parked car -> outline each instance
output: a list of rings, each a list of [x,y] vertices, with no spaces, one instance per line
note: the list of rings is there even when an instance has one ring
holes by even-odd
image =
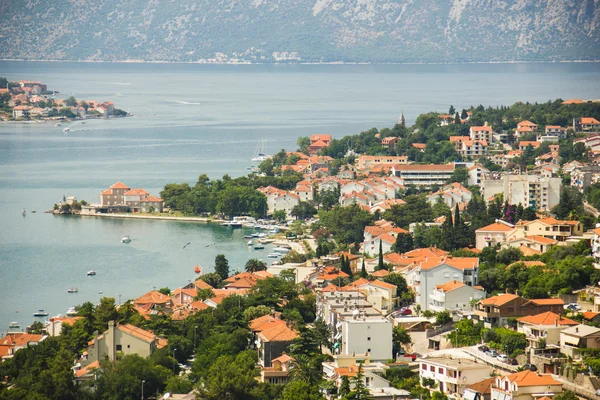
[[[496,350],[492,350],[487,353],[487,355],[491,356],[489,357],[494,357],[494,358],[498,356],[498,354]]]
[[[411,309],[407,307],[403,307],[400,311],[400,314],[403,315],[410,315],[412,314],[412,310]]]
[[[537,371],[537,367],[533,364],[527,363],[523,365],[523,367],[525,370],[529,370],[534,372]]]
[[[505,363],[508,362],[508,356],[504,354],[500,354],[496,357],[498,361],[505,362]]]
[[[514,366],[518,365],[518,361],[515,359],[509,359],[508,362],[509,365],[513,365]]]
[[[490,350],[488,346],[482,345],[477,348],[477,349],[482,352],[485,353],[489,352]]]

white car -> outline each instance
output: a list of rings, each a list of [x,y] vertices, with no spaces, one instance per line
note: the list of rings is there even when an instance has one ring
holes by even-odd
[[[498,361],[505,362],[505,364],[508,360],[508,356],[504,354],[500,354],[496,357]]]

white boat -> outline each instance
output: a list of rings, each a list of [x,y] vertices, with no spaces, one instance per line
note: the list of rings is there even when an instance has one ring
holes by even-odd
[[[274,252],[281,253],[287,253],[291,250],[289,248],[281,247],[277,247],[273,249]]]
[[[67,127],[63,129],[63,132],[67,133],[68,131],[69,133],[70,129],[71,128]]]
[[[38,311],[33,313],[34,318],[35,317],[39,317],[48,316],[49,314],[50,313],[43,311],[45,310],[38,310]]]
[[[248,246],[252,246],[253,244],[253,240],[249,240],[247,244]]]
[[[77,315],[77,311],[76,311],[75,307],[69,307],[66,312],[67,317],[68,316],[72,316]]]
[[[255,150],[255,155],[251,160],[251,161],[256,162],[262,162],[268,159],[273,158],[271,156],[264,154],[264,138],[261,138],[257,144],[257,146]]]
[[[22,216],[26,216],[26,212],[24,208],[22,211]]]
[[[54,125],[57,127],[62,126],[60,125],[62,124],[58,123]]]
[[[87,272],[87,276],[95,276],[96,274],[97,273],[93,270],[91,270]]]
[[[129,243],[131,242],[131,238],[129,236],[125,236],[121,238],[121,242],[124,243]]]
[[[267,235],[264,233],[259,233],[257,237],[261,238],[265,238]]]
[[[282,256],[282,254],[275,253],[271,253],[266,256],[269,258],[278,258]]]
[[[17,322],[10,322],[9,325],[9,330],[16,330],[20,329],[20,324]]]
[[[75,287],[73,287],[69,289],[66,291],[69,293],[77,293],[78,291],[79,290]]]

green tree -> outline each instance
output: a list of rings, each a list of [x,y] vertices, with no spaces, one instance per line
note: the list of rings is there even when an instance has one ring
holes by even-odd
[[[443,325],[452,322],[452,316],[451,316],[449,311],[445,310],[436,314],[436,325]]]
[[[298,219],[305,219],[310,218],[317,214],[317,210],[310,203],[301,201],[298,205],[294,206],[290,214]]]
[[[392,248],[393,251],[399,253],[404,253],[413,250],[413,236],[409,233],[400,233],[397,237],[394,245]]]
[[[95,325],[97,330],[101,332],[107,330],[109,321],[116,321],[118,317],[118,314],[115,307],[115,299],[110,297],[102,297],[98,305],[95,310]]]
[[[300,354],[295,357],[294,365],[289,374],[290,380],[295,381],[303,381],[312,386],[316,386],[322,381],[322,370],[320,357],[311,357],[305,354]]]
[[[338,243],[349,244],[364,241],[364,228],[373,222],[373,217],[369,212],[364,210],[354,203],[353,205],[347,207],[335,206],[332,210],[328,211],[323,209],[319,210],[319,218],[321,223],[334,237]]]
[[[166,382],[166,386],[165,391],[174,394],[186,394],[192,391],[193,387],[193,383],[186,377],[178,376],[173,376],[168,378]]]
[[[380,238],[379,243],[378,262],[377,270],[380,270],[385,268],[383,254],[382,244],[382,240]]]
[[[206,288],[204,289],[197,289],[196,296],[196,298],[203,301],[214,297],[215,295],[214,291],[210,288]]]
[[[223,280],[227,279],[229,276],[229,265],[228,261],[223,254],[220,254],[216,256],[215,261],[215,271],[222,279]]]
[[[286,212],[285,210],[275,210],[273,214],[273,219],[277,220],[277,221],[281,222],[285,221],[287,217]]]
[[[263,271],[267,269],[267,265],[264,261],[255,258],[248,260],[245,265],[245,271],[253,273],[259,271]]]
[[[351,400],[363,400],[372,399],[369,390],[365,385],[364,380],[363,382],[364,377],[363,368],[362,362],[358,365],[358,370],[356,374],[352,379],[353,386],[353,390],[346,396],[346,399]]]
[[[292,381],[286,384],[282,394],[282,400],[321,400],[325,398],[320,392],[318,387],[309,384],[309,383],[302,380],[295,380],[297,381]]]
[[[171,290],[167,287],[162,287],[164,288],[161,288],[157,291],[167,296],[169,296],[171,294]]]
[[[342,378],[340,386],[338,392],[339,397],[343,399],[344,398],[349,394],[351,390],[350,383],[349,379],[347,375],[343,375]]]
[[[210,368],[207,375],[203,379],[204,386],[200,386],[200,394],[201,398],[209,400],[239,400],[255,398],[259,394],[258,383],[254,378],[254,365],[256,361],[256,353],[251,351],[245,351],[238,354],[235,358],[231,356],[220,356]]]
[[[365,258],[363,256],[361,269],[360,276],[362,278],[367,278],[368,276],[368,274],[366,270],[365,262]]]
[[[211,273],[203,274],[200,279],[212,287],[216,289],[222,288],[224,286],[223,284],[223,280],[222,276],[218,273],[217,272],[213,272]]]

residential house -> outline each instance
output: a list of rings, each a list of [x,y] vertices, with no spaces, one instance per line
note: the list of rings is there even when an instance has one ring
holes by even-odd
[[[311,155],[316,154],[321,150],[327,147],[331,140],[331,134],[313,134],[310,139],[309,152]]]
[[[484,178],[491,172],[486,168],[479,164],[475,164],[468,168],[468,185],[475,185],[479,186]]]
[[[565,138],[566,129],[560,126],[550,125],[546,125],[544,134],[538,134],[537,139],[538,141],[543,143],[545,142],[558,143],[559,140]]]
[[[445,186],[440,190],[427,196],[427,200],[431,205],[435,205],[440,200],[446,204],[449,208],[453,210],[456,205],[461,204],[466,204],[470,201],[472,197],[472,193],[460,183],[456,182]]]
[[[553,217],[549,217],[540,219],[532,221],[519,221],[515,226],[514,238],[518,238],[538,236],[556,240],[560,242],[564,241],[571,236],[581,236],[583,233],[583,229],[582,224],[578,221],[558,220]]]
[[[482,249],[485,247],[492,247],[506,242],[509,235],[515,232],[514,225],[498,219],[495,223],[480,228],[475,231],[476,247],[478,249]]]
[[[474,315],[484,322],[484,326],[488,328],[507,325],[508,319],[532,315],[536,315],[548,311],[559,314],[563,311],[564,302],[560,299],[534,299],[528,300],[514,294],[505,293],[482,300],[477,303]]]
[[[56,317],[51,317],[46,324],[45,329],[49,336],[58,336],[62,333],[62,325],[71,326],[78,320],[82,319],[83,317],[76,316],[74,317],[64,317],[58,316]]]
[[[558,244],[557,240],[548,238],[543,236],[535,235],[517,238],[515,237],[509,237],[506,242],[502,244],[502,248],[506,248],[515,247],[520,249],[525,256],[524,249],[533,250],[535,254],[541,254],[547,252],[554,245]]]
[[[46,336],[38,334],[32,334],[20,332],[8,332],[4,338],[0,338],[0,363],[9,358],[12,358],[18,350],[34,346],[45,340]]]
[[[117,182],[101,193],[101,206],[125,206],[125,199],[124,194],[130,190],[128,186],[121,182]]]
[[[563,330],[560,333],[560,344],[561,352],[567,356],[576,359],[581,358],[582,353],[582,349],[600,349],[600,328],[594,327],[587,325],[580,324]]]
[[[505,399],[518,400],[541,400],[545,397],[550,398],[554,395],[562,392],[562,383],[556,380],[549,374],[542,374],[528,370],[527,370],[504,376],[497,376],[491,390],[491,400],[501,400]]]
[[[476,286],[478,283],[478,275],[479,259],[476,257],[456,257],[444,256],[442,257],[431,257],[414,263],[414,267],[404,272],[403,273],[409,285],[413,287],[416,293],[416,303],[420,305],[422,310],[426,310],[430,309],[432,302],[431,296],[436,286],[444,284],[451,280],[456,280],[471,286]]]
[[[462,395],[467,386],[477,383],[484,379],[489,377],[492,370],[490,366],[470,359],[462,358],[451,358],[429,357],[423,359],[419,359],[419,376],[421,381],[426,378],[434,380],[437,385],[437,390],[448,395]]]
[[[518,149],[522,151],[526,151],[526,149],[530,146],[534,149],[536,149],[540,147],[541,146],[541,142],[537,141],[520,141],[518,144]]]
[[[429,297],[431,302],[429,309],[434,312],[449,311],[470,311],[472,308],[472,301],[484,299],[486,295],[484,289],[480,286],[470,286],[458,280],[453,280],[440,285],[436,285]]]
[[[153,290],[137,298],[133,302],[134,306],[141,307],[154,307],[163,311],[172,309],[173,305],[173,302],[171,297],[160,292],[155,290]]]
[[[392,311],[397,302],[397,288],[395,285],[384,282],[380,280],[376,280],[370,281],[364,278],[361,278],[340,289],[343,290],[357,290],[364,294],[367,302],[368,302],[378,311],[386,314]]]
[[[280,319],[278,314],[271,315],[269,314],[250,321],[249,326],[253,334],[258,353],[259,363],[262,367],[271,367],[273,360],[280,357],[288,351],[293,339],[299,336],[296,331],[289,328],[284,320]]]
[[[578,325],[579,323],[555,313],[549,311],[540,314],[522,317],[518,319],[517,331],[526,335],[530,347],[534,348],[538,348],[540,344],[539,342],[543,339],[546,345],[560,345],[560,332],[569,327]]]
[[[300,197],[294,193],[283,190],[270,186],[258,188],[257,190],[264,194],[267,198],[268,214],[272,216],[275,211],[281,210],[285,211],[287,216],[290,216],[293,209],[296,206],[300,203]]]
[[[279,384],[286,384],[289,378],[289,373],[294,366],[295,359],[289,356],[284,352],[283,352],[281,356],[271,360],[271,367],[267,367],[261,368],[261,376],[260,380],[264,383]]]
[[[582,132],[587,133],[600,131],[600,122],[594,118],[588,117],[583,117],[581,118],[577,118],[573,119],[573,129],[577,132]]]
[[[136,354],[142,357],[149,357],[152,353],[158,349],[166,347],[168,343],[166,339],[160,338],[153,333],[130,324],[121,325],[117,324],[113,321],[109,321],[108,326],[108,330],[99,335],[96,330],[94,337],[90,343],[87,351],[81,360],[81,365],[85,366],[94,362],[107,358],[112,361],[116,361],[118,355],[123,355]]]
[[[396,144],[398,143],[399,139],[398,137],[386,137],[381,140],[382,147],[388,149],[390,148],[395,149]]]

